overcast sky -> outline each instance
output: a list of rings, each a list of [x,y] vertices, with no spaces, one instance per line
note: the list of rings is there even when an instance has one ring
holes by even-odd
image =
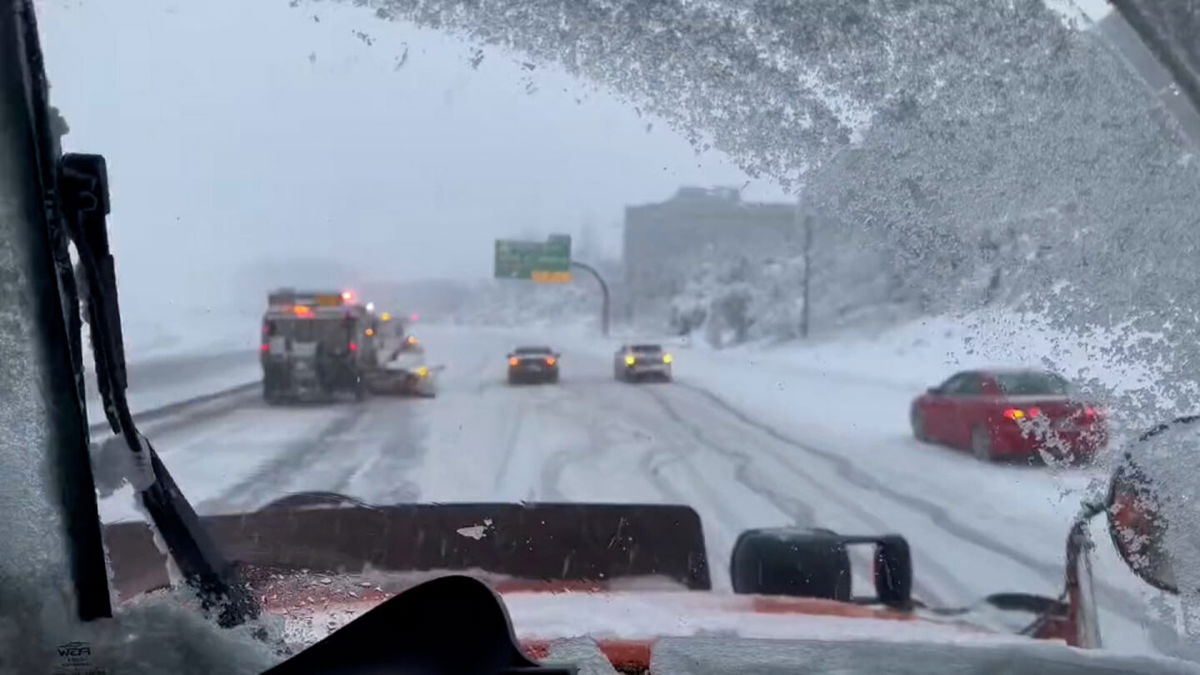
[[[288,0],[41,0],[39,14],[53,99],[71,126],[65,149],[102,153],[109,159],[113,209],[111,220],[123,294],[135,304],[203,292],[199,280],[215,280],[258,258],[329,257],[375,268],[384,277],[488,276],[495,236],[577,230],[589,218],[615,248],[624,204],[663,200],[683,184],[746,185],[746,198],[779,199],[787,197],[770,183],[751,181],[720,153],[696,154],[683,137],[608,93],[549,68],[525,69],[517,56],[490,49],[476,69],[471,63],[474,46],[443,34],[378,20],[356,8],[326,3],[289,7]]]

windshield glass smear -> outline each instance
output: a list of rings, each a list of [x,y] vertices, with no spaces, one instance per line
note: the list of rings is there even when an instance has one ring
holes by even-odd
[[[553,579],[563,587],[655,593],[736,590],[731,555],[746,530],[785,527],[850,535],[903,534],[912,551],[912,596],[922,608],[966,608],[1001,590],[1060,597],[1064,539],[1082,500],[1097,492],[1127,441],[1159,421],[1197,411],[1196,214],[1200,212],[1199,118],[1132,30],[1105,2],[651,2],[608,0],[548,3],[305,2],[37,2],[54,102],[70,124],[65,149],[106,154],[113,197],[111,218],[133,410],[196,511],[207,518],[259,515],[218,529],[230,557],[257,557],[247,572],[287,590],[267,609],[284,613],[309,592],[281,578],[337,588],[338,621],[312,612],[281,653],[291,653],[402,588],[407,574],[460,569],[516,582]],[[1182,604],[1147,588],[1101,544],[1095,594],[1105,646],[1132,653],[1187,655],[1195,631]],[[572,625],[569,609],[526,603],[513,624],[519,639],[728,634],[796,638],[825,624],[711,618],[685,627],[689,606],[658,599],[653,617],[625,633],[611,616]],[[850,547],[845,574],[820,587],[821,597],[841,602],[878,593],[871,555]],[[537,523],[451,506],[539,503],[597,505],[595,510],[553,512]],[[107,525],[141,520],[129,485],[99,500]],[[993,384],[1006,396],[1071,396],[1087,403],[1017,405],[978,395]],[[274,520],[284,507],[308,514],[303,536]],[[635,520],[669,534],[639,539],[624,528]],[[441,535],[397,545],[403,527]],[[89,390],[89,423],[103,421],[102,402]],[[505,548],[553,530],[538,550]],[[644,505],[612,521],[605,505]],[[627,552],[655,545],[655,567]],[[764,536],[755,555],[780,556]]]

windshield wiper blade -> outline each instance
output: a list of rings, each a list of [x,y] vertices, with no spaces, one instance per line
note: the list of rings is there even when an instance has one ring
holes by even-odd
[[[234,626],[258,615],[258,604],[240,580],[237,570],[220,552],[149,441],[138,431],[126,398],[127,381],[114,262],[109,246],[106,218],[109,211],[108,185],[105,161],[101,155],[66,154],[60,159],[58,182],[61,209],[67,232],[79,256],[79,295],[85,303],[95,363],[97,386],[103,400],[105,415],[113,432],[122,437],[133,456],[128,477],[152,522],[187,583],[197,591],[206,610],[216,609],[219,625]]]

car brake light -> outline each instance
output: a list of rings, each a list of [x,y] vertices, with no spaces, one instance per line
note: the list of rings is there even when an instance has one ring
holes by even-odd
[[[353,342],[350,342],[348,346],[350,352],[356,352],[358,348],[357,344]]]
[[[1036,418],[1040,416],[1041,412],[1040,408],[1032,407],[1026,412],[1030,418]]]
[[[266,343],[264,343],[260,345],[260,351],[263,353],[267,353],[270,349],[270,345]]]
[[[551,357],[552,358],[546,358],[545,362],[548,366],[552,366],[556,364],[556,359]]]

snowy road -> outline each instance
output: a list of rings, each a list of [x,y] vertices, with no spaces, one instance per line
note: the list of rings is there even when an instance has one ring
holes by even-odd
[[[733,541],[743,528],[800,523],[856,534],[901,533],[909,538],[914,554],[916,595],[935,605],[962,605],[999,590],[1056,594],[1061,587],[1064,538],[1081,491],[1093,476],[1087,472],[1053,473],[1047,469],[984,465],[964,455],[911,441],[903,423],[912,390],[902,386],[827,373],[781,370],[729,355],[690,351],[677,356],[677,382],[631,386],[611,379],[610,344],[576,338],[558,343],[563,352],[561,385],[510,387],[504,381],[504,354],[519,341],[546,342],[546,336],[509,331],[424,327],[431,362],[446,364],[436,400],[373,398],[364,403],[268,408],[254,389],[211,401],[147,423],[146,430],[187,495],[202,513],[245,511],[299,490],[333,490],[371,502],[486,500],[665,502],[690,504],[703,518],[714,583],[727,588],[727,562]],[[1098,560],[1105,633],[1111,647],[1139,650],[1147,647],[1146,606],[1138,585],[1110,556]],[[101,502],[105,520],[135,517],[126,490]]]

